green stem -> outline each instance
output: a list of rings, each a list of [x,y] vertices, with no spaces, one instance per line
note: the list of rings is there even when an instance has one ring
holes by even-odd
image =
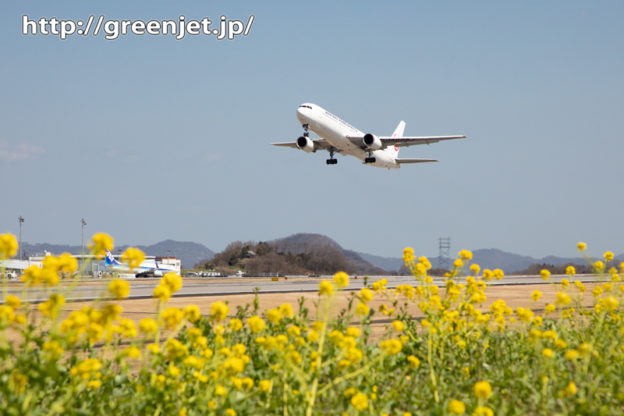
[[[325,338],[330,306],[333,296],[326,300],[323,306],[322,317],[323,327],[320,336],[319,343],[317,351],[318,357],[317,356],[318,364],[315,370],[313,382],[309,400],[308,405],[306,411],[306,416],[311,416],[314,406],[317,394],[319,374],[322,366],[322,355],[324,346]]]
[[[434,393],[434,399],[436,403],[439,403],[439,396],[436,378],[434,367],[433,358],[432,356],[433,342],[431,338],[431,333],[429,333],[428,340],[428,347],[427,358],[430,371],[430,376]]]

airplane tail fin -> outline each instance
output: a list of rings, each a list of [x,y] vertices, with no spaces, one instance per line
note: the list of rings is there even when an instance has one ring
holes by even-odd
[[[406,124],[404,121],[400,121],[394,132],[393,131],[392,137],[403,137]]]
[[[109,250],[106,250],[105,263],[106,266],[120,265],[121,264],[118,260],[117,261]]]
[[[392,135],[392,137],[403,137],[406,124],[405,121],[400,121],[396,128],[395,129]],[[394,146],[390,148],[393,152],[395,159],[398,155],[399,151],[399,147],[398,146]]]

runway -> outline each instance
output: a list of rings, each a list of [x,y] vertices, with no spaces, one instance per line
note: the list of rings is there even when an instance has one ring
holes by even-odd
[[[184,278],[183,286],[173,297],[221,296],[249,294],[255,293],[266,294],[317,292],[320,280],[331,279],[331,275],[317,278],[299,277],[280,277],[278,281],[274,281],[269,278]],[[108,298],[108,285],[111,279],[83,279],[72,288],[73,282],[65,281],[53,288],[44,289],[40,288],[27,288],[20,282],[8,282],[6,293],[18,296],[25,302],[36,303],[46,300],[51,293],[61,293],[65,296],[67,301],[85,301]],[[581,280],[584,284],[599,281],[599,276],[593,275],[577,275],[572,278],[564,275],[553,276],[546,282],[542,280],[540,276],[506,276],[500,280],[493,280],[487,285],[494,286],[536,285],[557,283],[566,277],[570,280]],[[127,279],[131,285],[129,299],[145,299],[152,298],[153,289],[158,285],[159,278],[149,278],[147,279]],[[394,288],[403,284],[419,285],[419,282],[412,276],[369,276],[366,281],[370,284],[384,278],[388,280],[387,288]],[[346,290],[358,290],[364,286],[365,278],[361,277],[352,277]],[[441,278],[434,278],[434,283],[439,286],[445,286]],[[0,298],[3,303],[5,291],[3,289]],[[465,279],[457,279],[457,283],[464,283]]]

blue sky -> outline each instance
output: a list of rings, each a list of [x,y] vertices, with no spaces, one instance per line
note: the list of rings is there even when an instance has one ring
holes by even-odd
[[[616,1],[438,2],[197,2],[9,2],[1,5],[0,32],[2,93],[0,97],[0,168],[5,200],[0,206],[0,231],[18,233],[18,215],[24,215],[23,241],[80,244],[80,218],[86,218],[88,234],[106,230],[121,244],[150,244],[167,238],[199,242],[217,251],[233,240],[269,240],[302,231],[326,234],[348,249],[395,257],[409,244],[420,254],[436,255],[439,236],[451,236],[453,249],[496,248],[534,256],[574,254],[576,241],[587,241],[592,252],[624,252],[622,244],[624,93],[624,3]],[[338,166],[325,166],[326,153],[312,154],[270,146],[269,142],[295,139],[302,132],[294,113],[301,102],[317,103],[364,131],[389,135],[400,119],[407,121],[406,135],[467,134],[468,140],[402,149],[401,157],[439,158],[438,164],[413,165],[390,171],[362,166],[357,159],[339,157]],[[20,19],[25,14],[33,18],[85,19],[92,14],[112,19],[218,19],[222,14],[234,20],[256,16],[249,36],[226,42],[199,35],[178,41],[166,36],[128,35],[112,41],[99,37],[22,36]]]

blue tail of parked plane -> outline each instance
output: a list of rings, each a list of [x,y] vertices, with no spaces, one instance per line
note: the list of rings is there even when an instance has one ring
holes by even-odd
[[[105,263],[106,266],[112,266],[114,265],[117,266],[122,264],[117,260],[114,257],[111,252],[107,250],[106,252]]]

